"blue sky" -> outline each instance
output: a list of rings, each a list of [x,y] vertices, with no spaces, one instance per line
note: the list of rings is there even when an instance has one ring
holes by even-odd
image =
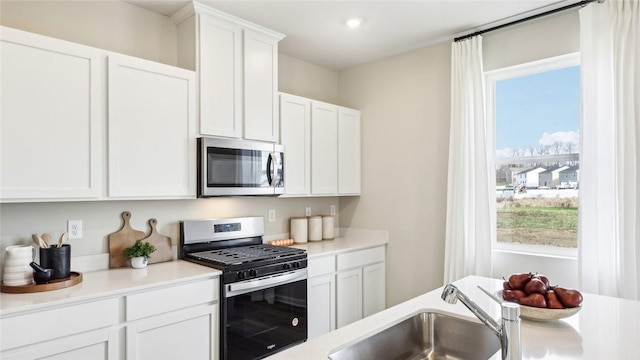
[[[567,68],[511,79],[503,80],[496,83],[496,149],[528,148],[530,146],[538,147],[543,143],[548,143],[556,140],[575,141],[578,135],[580,118],[580,80],[579,65]]]

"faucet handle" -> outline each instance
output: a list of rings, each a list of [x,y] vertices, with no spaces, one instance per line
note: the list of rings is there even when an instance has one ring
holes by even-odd
[[[495,295],[490,292],[483,287],[479,285],[476,286],[492,299],[499,304],[502,305],[503,301],[503,300],[499,298]]]

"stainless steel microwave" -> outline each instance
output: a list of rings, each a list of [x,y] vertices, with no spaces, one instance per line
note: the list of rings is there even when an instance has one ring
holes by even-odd
[[[198,141],[198,197],[260,195],[267,195],[276,196],[284,193],[284,146],[275,144],[245,140],[217,138],[211,137],[200,137]]]

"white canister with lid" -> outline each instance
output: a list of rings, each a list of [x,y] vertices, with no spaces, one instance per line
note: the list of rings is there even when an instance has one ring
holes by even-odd
[[[333,240],[334,238],[334,217],[332,216],[322,216],[322,234],[323,240]]]
[[[320,216],[312,216],[308,218],[309,224],[309,233],[308,240],[311,241],[321,241],[323,237],[322,234],[322,217]]]
[[[299,217],[295,218],[290,218],[290,235],[294,242],[295,243],[306,243],[308,239],[308,221],[306,217]]]

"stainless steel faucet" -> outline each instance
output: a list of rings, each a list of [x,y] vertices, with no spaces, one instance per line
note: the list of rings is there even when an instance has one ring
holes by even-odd
[[[441,298],[448,303],[455,304],[459,300],[483,323],[493,331],[498,336],[501,346],[502,360],[522,360],[520,332],[520,306],[514,303],[503,301],[492,294],[480,286],[477,286],[494,300],[500,304],[502,313],[501,324],[499,324],[488,314],[458,288],[452,284],[447,284],[442,293]]]

